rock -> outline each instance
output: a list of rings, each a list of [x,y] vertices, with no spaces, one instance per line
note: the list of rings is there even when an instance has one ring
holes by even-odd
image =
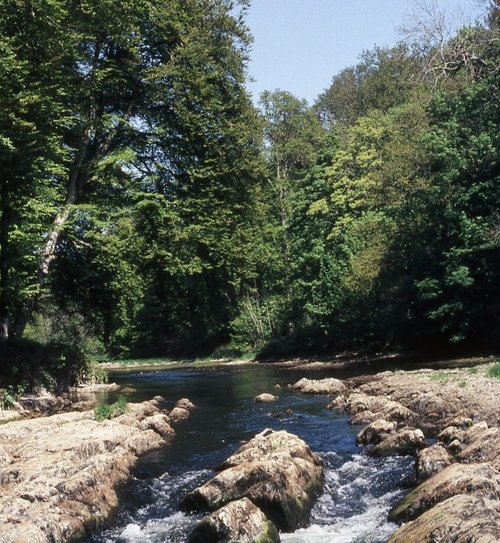
[[[454,426],[448,426],[443,430],[439,433],[438,438],[440,441],[446,445],[448,445],[454,441],[458,441],[460,443],[465,440],[466,433],[465,431]]]
[[[479,432],[472,427],[465,437],[466,446],[457,455],[458,460],[463,463],[480,462],[488,462],[497,469],[500,470],[500,431],[498,427],[482,429]]]
[[[292,388],[302,393],[309,394],[321,394],[338,395],[343,393],[346,389],[345,384],[340,380],[333,378],[327,378],[319,380],[314,380],[303,378],[292,386]]]
[[[73,412],[13,422],[0,426],[0,438],[3,454],[8,463],[0,466],[0,542],[5,543],[22,542],[61,543],[83,537],[87,531],[101,524],[118,506],[117,488],[129,477],[139,455],[163,447],[166,427],[165,417],[149,401],[141,404],[129,404],[127,413],[114,419],[98,422],[94,420],[93,412]]]
[[[276,383],[273,387],[274,389],[279,390],[282,388],[280,384],[278,383]]]
[[[353,392],[348,397],[340,396],[331,402],[327,407],[338,412],[346,412],[352,415],[350,422],[353,424],[369,424],[379,419],[412,425],[419,419],[417,414],[400,403],[385,396],[371,396],[363,393]]]
[[[261,403],[268,403],[275,402],[279,400],[279,397],[268,393],[264,393],[259,395],[254,398],[254,402]]]
[[[235,542],[276,543],[280,542],[278,531],[271,521],[269,521],[262,511],[246,498],[231,502],[202,520],[194,529],[188,538],[188,543],[218,543]]]
[[[322,487],[323,477],[323,468],[321,460],[311,451],[307,444],[296,436],[283,431],[275,431],[266,429],[240,448],[219,467],[219,473],[213,478],[187,495],[180,505],[185,510],[203,510],[214,511],[233,501],[246,497],[262,510],[279,530],[292,531],[306,522],[313,504]]]
[[[456,495],[463,494],[472,494],[497,501],[500,497],[500,473],[488,464],[462,465],[458,464],[452,464],[420,485],[403,499],[390,513],[390,519],[397,521],[406,521],[414,519],[436,504]]]
[[[398,432],[387,437],[367,452],[370,456],[414,455],[418,450],[428,446],[422,431],[418,429],[413,429],[405,428]]]
[[[357,434],[356,443],[364,445],[377,444],[384,440],[389,435],[395,433],[397,425],[395,422],[390,422],[383,419],[377,419],[362,430]]]
[[[174,423],[187,419],[190,415],[190,414],[189,410],[188,410],[183,407],[179,407],[175,406],[170,412],[168,416],[171,422]]]
[[[347,400],[343,395],[339,395],[338,397],[334,399],[327,405],[327,409],[331,409],[339,413],[346,412]]]
[[[452,463],[452,458],[446,449],[442,445],[435,444],[418,452],[416,464],[416,470],[418,479],[422,481],[429,478],[437,473],[441,471]]]
[[[196,409],[196,406],[187,398],[182,398],[175,403],[176,407],[182,408],[188,410],[188,411],[192,411]]]
[[[127,386],[120,390],[120,392],[124,394],[129,394],[134,393],[138,390],[137,389],[133,387]]]
[[[169,417],[164,414],[159,413],[148,417],[144,419],[140,422],[140,426],[142,430],[151,429],[163,436],[175,435],[175,432],[169,423]]]
[[[467,543],[471,542],[482,543],[498,543],[500,539],[500,514],[497,501],[493,501],[483,497],[472,495],[459,495],[448,498],[420,516],[415,520],[403,525],[389,538],[388,543],[407,543],[414,542],[425,543],[440,542]]]

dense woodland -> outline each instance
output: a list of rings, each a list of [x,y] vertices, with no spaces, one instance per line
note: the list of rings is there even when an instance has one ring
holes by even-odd
[[[253,351],[265,356],[296,353],[328,353],[350,350],[405,352],[492,351],[499,348],[500,315],[499,48],[499,10],[496,2],[484,3],[485,19],[448,36],[444,20],[429,10],[408,23],[399,45],[362,52],[358,64],[333,75],[332,83],[311,106],[284,90],[264,92],[255,108],[245,86],[252,38],[245,24],[246,0],[2,0],[0,7],[0,166],[1,198],[0,261],[0,327],[3,353],[41,346],[67,346],[79,352],[105,352],[114,356],[197,355],[230,356]]]

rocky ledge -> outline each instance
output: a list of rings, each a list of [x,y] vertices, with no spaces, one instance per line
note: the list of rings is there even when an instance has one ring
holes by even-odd
[[[129,404],[127,412],[113,419],[100,422],[95,420],[93,411],[63,413],[50,416],[6,423],[0,427],[0,543],[60,543],[84,537],[88,531],[102,524],[117,507],[119,486],[128,478],[140,455],[159,448],[174,434],[169,413],[161,408],[164,401],[160,396],[152,400],[138,404]],[[193,405],[183,399],[177,406],[187,410]]]
[[[274,543],[279,541],[278,531],[292,531],[306,522],[315,499],[321,491],[323,482],[323,468],[321,460],[311,451],[307,444],[296,436],[285,431],[266,429],[240,448],[219,467],[216,476],[187,495],[181,503],[182,509],[190,511],[212,511],[211,515],[205,518],[196,526],[189,539],[190,543],[212,543],[224,541],[255,541],[261,543]]]
[[[365,446],[368,454],[379,456],[412,454],[416,457],[416,488],[394,507],[390,514],[391,520],[404,523],[390,538],[390,543],[425,542],[441,541],[446,542],[479,541],[489,543],[500,541],[500,437],[498,403],[500,396],[500,380],[487,377],[485,367],[468,369],[401,371],[381,373],[347,380],[327,407],[337,411],[349,413],[351,423],[367,425],[357,435],[357,443]],[[308,391],[323,388],[321,379],[316,385],[307,384]],[[303,389],[303,379],[293,387],[298,390]],[[436,441],[430,446],[429,438]]]

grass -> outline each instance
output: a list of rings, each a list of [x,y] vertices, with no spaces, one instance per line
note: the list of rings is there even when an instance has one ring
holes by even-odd
[[[464,376],[459,374],[450,372],[442,371],[437,371],[430,376],[430,379],[440,382],[444,384],[450,382],[455,382],[459,387],[463,388],[467,386],[467,381]]]
[[[496,362],[491,366],[489,367],[486,373],[488,377],[490,377],[500,379],[500,362]]]
[[[109,367],[126,368],[160,366],[165,367],[187,364],[194,364],[198,367],[208,367],[222,363],[233,362],[250,362],[255,358],[256,352],[249,352],[237,357],[220,358],[216,359],[211,357],[198,357],[187,359],[178,359],[167,357],[138,358],[124,359],[101,359],[101,363]]]
[[[123,414],[127,411],[128,407],[127,401],[125,395],[119,395],[117,401],[111,405],[104,402],[98,404],[94,411],[95,420],[99,422],[106,420],[108,420]]]

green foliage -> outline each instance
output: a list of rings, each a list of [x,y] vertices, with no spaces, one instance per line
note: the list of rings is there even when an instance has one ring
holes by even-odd
[[[3,389],[0,388],[0,410],[10,409],[14,406],[18,398],[23,395],[27,391],[27,387],[25,383],[21,383],[16,385],[9,385]]]
[[[285,91],[264,92],[257,112],[244,88],[251,37],[243,21],[248,4],[245,0],[104,1],[21,0],[0,6],[0,215],[0,328],[7,355],[0,369],[3,387],[17,384],[24,374],[29,387],[63,388],[86,379],[98,382],[106,377],[86,354],[106,352],[121,356],[208,355],[213,352],[239,353],[257,349],[270,353],[340,349],[487,350],[498,348],[500,244],[498,154],[498,18],[492,16],[486,25],[462,30],[448,42],[424,49],[405,45],[363,52],[358,64],[339,73],[313,107]]]
[[[496,362],[491,366],[489,367],[486,374],[489,377],[500,379],[500,362]]]
[[[127,412],[128,408],[128,404],[125,395],[119,395],[117,401],[112,404],[111,405],[105,402],[99,403],[94,410],[94,416],[96,421],[101,422],[105,420],[109,420],[116,417],[121,415]]]
[[[106,403],[102,402],[98,404],[94,410],[94,417],[96,421],[101,422],[105,420],[108,420],[112,418],[112,413],[111,406]]]

